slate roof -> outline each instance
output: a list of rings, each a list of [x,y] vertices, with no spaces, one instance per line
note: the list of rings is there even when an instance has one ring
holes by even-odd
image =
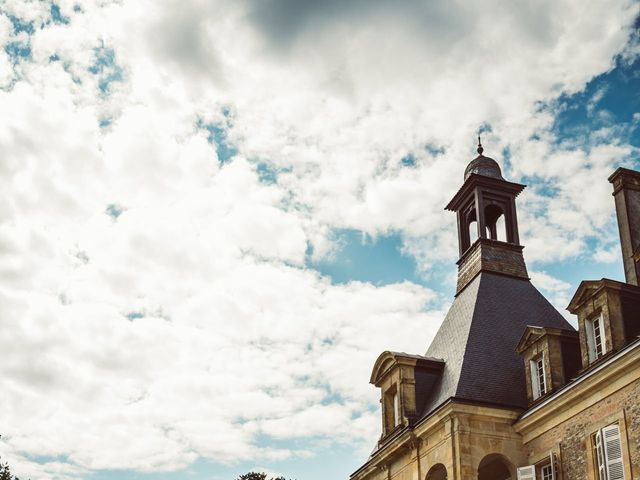
[[[472,173],[504,180],[498,163],[494,159],[480,155],[471,161],[466,168],[464,174],[465,181]]]
[[[527,408],[525,376],[523,361],[516,351],[516,347],[527,325],[575,330],[564,318],[528,280],[482,272],[457,296],[427,351],[425,356],[445,359],[445,365],[440,383],[435,387],[425,405],[422,416],[424,417],[451,397],[512,407]]]

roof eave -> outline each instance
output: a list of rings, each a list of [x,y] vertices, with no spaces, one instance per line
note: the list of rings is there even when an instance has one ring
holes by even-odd
[[[454,211],[458,211],[462,198],[466,196],[466,193],[477,185],[488,187],[498,187],[502,190],[512,193],[517,197],[527,185],[502,180],[473,173],[472,172],[445,208],[445,210]]]

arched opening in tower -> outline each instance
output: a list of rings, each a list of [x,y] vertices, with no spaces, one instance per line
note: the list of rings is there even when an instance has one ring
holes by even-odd
[[[485,209],[486,233],[486,237],[494,240],[507,241],[504,211],[498,205],[488,205]]]

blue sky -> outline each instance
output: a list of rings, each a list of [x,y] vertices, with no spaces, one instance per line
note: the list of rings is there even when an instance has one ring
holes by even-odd
[[[0,455],[22,479],[229,479],[254,468],[298,479],[345,478],[365,460],[380,432],[377,391],[367,381],[376,356],[386,349],[424,353],[453,297],[458,249],[453,215],[443,208],[462,183],[464,167],[475,155],[476,134],[481,131],[486,154],[499,162],[506,178],[529,186],[517,200],[521,237],[532,282],[563,312],[581,279],[623,278],[609,175],[618,166],[640,168],[640,20],[637,3],[622,0],[594,1],[587,10],[576,0],[542,2],[534,9],[526,2],[484,2],[482,8],[437,1],[292,1],[189,2],[158,1],[120,2],[6,0],[0,7],[0,105],[6,114],[0,120],[0,279],[0,345],[5,359],[0,367]]]

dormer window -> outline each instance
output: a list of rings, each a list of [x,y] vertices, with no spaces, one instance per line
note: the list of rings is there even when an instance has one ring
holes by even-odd
[[[387,391],[384,396],[384,406],[385,428],[386,432],[389,432],[399,425],[401,424],[400,399],[397,385],[393,384]]]
[[[393,394],[392,398],[393,408],[393,425],[397,427],[400,423],[400,404],[398,392],[397,391]]]
[[[370,382],[381,389],[382,434],[380,442],[386,441],[387,437],[400,430],[404,426],[410,425],[416,420],[427,397],[439,380],[444,366],[444,361],[438,359],[403,353],[386,351],[379,356],[372,371]]]
[[[600,316],[585,321],[585,327],[587,339],[587,343],[590,363],[593,362],[603,356],[606,352],[606,348],[604,340],[603,322],[601,314]]]
[[[539,356],[531,360],[530,367],[531,365],[531,376],[533,396],[534,400],[542,396],[547,392],[547,388],[545,376],[544,354],[540,354]]]
[[[551,392],[562,388],[568,381],[576,376],[582,362],[578,333],[574,330],[568,330],[548,327],[528,326],[515,349],[522,357],[527,376],[527,398],[530,403]]]

